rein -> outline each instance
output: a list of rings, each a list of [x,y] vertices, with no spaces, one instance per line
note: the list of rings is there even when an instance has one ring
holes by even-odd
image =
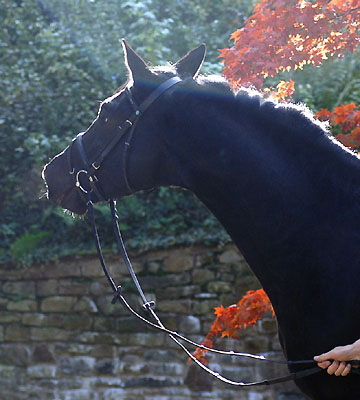
[[[126,185],[130,193],[134,192],[131,187],[126,172],[126,155],[138,121],[143,112],[163,93],[181,81],[177,76],[166,81],[156,89],[138,106],[129,88],[124,89],[134,112],[125,122],[126,126],[118,126],[119,134],[114,136],[104,147],[100,153],[93,161],[89,161],[82,143],[83,134],[79,134],[72,142],[68,149],[68,158],[69,174],[73,176],[75,184],[79,191],[81,197],[86,204],[90,221],[101,266],[114,294],[112,304],[118,301],[136,318],[151,328],[167,334],[187,355],[192,361],[205,371],[217,379],[225,383],[240,387],[271,385],[301,378],[323,371],[317,366],[294,372],[278,378],[247,383],[239,381],[233,381],[214,371],[200,362],[181,341],[185,342],[191,345],[217,354],[249,358],[276,364],[291,365],[316,365],[315,360],[305,360],[289,361],[270,359],[262,355],[257,355],[246,353],[214,349],[195,342],[183,336],[177,332],[166,328],[155,311],[155,302],[147,299],[138,280],[127,253],[119,228],[115,201],[105,197],[97,185],[98,179],[95,172],[100,168],[102,162],[124,135],[128,134],[124,149],[123,172]],[[110,207],[114,232],[121,256],[129,272],[143,303],[141,307],[149,313],[154,322],[137,313],[128,303],[122,293],[122,286],[116,284],[108,270],[103,255],[94,215],[93,202],[93,193],[101,201],[108,201]],[[72,149],[75,145],[83,163],[82,169],[76,170],[72,166]],[[88,180],[89,188],[85,188],[79,179],[83,174]],[[351,361],[352,366],[360,366],[360,361]],[[360,370],[350,370],[360,374]]]

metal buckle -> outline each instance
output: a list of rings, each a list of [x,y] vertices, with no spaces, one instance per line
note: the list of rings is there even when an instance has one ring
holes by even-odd
[[[80,189],[83,193],[87,194],[92,192],[93,190],[94,189],[88,190],[87,190],[81,186],[79,179],[80,174],[83,173],[88,176],[88,180],[91,181],[92,178],[89,175],[88,171],[84,170],[79,170],[76,174],[76,184],[75,182],[76,187]]]

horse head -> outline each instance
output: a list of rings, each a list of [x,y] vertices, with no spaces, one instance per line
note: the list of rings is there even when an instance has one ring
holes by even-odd
[[[157,132],[165,118],[168,118],[165,106],[171,102],[171,87],[184,80],[195,78],[205,58],[205,45],[201,45],[191,51],[172,66],[151,68],[123,39],[123,46],[129,77],[128,82],[100,104],[98,114],[86,131],[77,135],[69,146],[56,156],[44,167],[43,175],[48,191],[49,200],[77,214],[83,214],[86,210],[86,200],[90,192],[92,202],[125,196],[140,190],[145,190],[156,186],[173,184],[181,185],[181,179],[166,153]],[[161,102],[156,100],[161,96]]]

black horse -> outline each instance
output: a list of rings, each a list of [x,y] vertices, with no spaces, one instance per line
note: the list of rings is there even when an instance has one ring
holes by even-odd
[[[357,157],[328,135],[325,127],[303,106],[276,103],[262,98],[258,93],[244,90],[235,94],[224,80],[218,77],[196,77],[204,59],[205,45],[199,46],[173,65],[150,68],[124,40],[125,59],[130,75],[128,83],[101,104],[98,115],[85,133],[81,134],[82,146],[70,146],[52,160],[44,169],[49,199],[74,213],[83,214],[86,210],[84,198],[74,184],[77,174],[77,185],[86,192],[91,190],[87,175],[83,170],[84,156],[90,160],[98,159],[99,149],[107,148],[105,157],[91,166],[93,179],[97,179],[95,199],[123,197],[137,191],[165,185],[178,186],[192,191],[221,222],[246,259],[268,294],[276,311],[281,345],[288,360],[309,359],[336,346],[351,343],[360,337],[360,258],[357,247],[360,242],[360,162]],[[346,377],[335,377],[323,372],[296,381],[299,388],[311,398],[325,400],[360,399],[360,377],[351,374]],[[147,99],[163,84],[176,77],[152,99],[152,104],[138,116],[137,104]],[[117,142],[110,150],[106,145],[111,142]],[[301,368],[292,365],[292,371]]]

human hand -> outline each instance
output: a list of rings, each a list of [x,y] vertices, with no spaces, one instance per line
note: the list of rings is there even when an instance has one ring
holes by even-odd
[[[354,343],[350,345],[336,347],[332,350],[315,357],[314,358],[320,368],[327,369],[328,374],[338,376],[345,376],[349,374],[351,370],[351,365],[348,361],[355,360],[360,360],[360,339]]]

